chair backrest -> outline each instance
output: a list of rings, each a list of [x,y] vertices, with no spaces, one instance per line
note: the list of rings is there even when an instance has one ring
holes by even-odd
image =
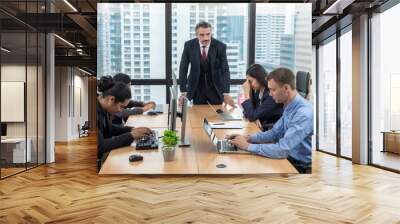
[[[86,130],[90,129],[90,125],[89,121],[85,121],[84,125],[80,128],[82,128],[82,130]]]
[[[299,71],[298,71],[296,75],[296,88],[299,94],[305,98],[308,99],[308,95],[310,94],[311,82],[311,76],[309,72]]]

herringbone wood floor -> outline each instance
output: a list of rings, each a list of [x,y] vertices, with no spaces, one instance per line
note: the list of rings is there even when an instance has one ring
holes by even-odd
[[[57,144],[56,156],[57,160],[55,164],[43,166],[4,180],[0,182],[0,223],[172,223],[374,223],[400,223],[400,175],[368,166],[351,165],[352,162],[314,151],[313,175],[299,175],[283,176],[279,175],[255,176],[235,176],[213,177],[206,176],[164,177],[139,177],[129,176],[99,177],[96,172],[95,163],[96,148],[95,139],[91,137],[67,144]]]

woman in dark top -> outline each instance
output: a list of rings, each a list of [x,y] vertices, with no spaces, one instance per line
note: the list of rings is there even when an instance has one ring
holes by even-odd
[[[254,121],[259,120],[261,124],[264,131],[270,129],[275,122],[280,118],[283,112],[283,105],[275,103],[273,99],[269,94],[268,84],[267,83],[266,78],[268,74],[262,66],[258,64],[252,64],[246,73],[247,83],[244,84],[245,87],[247,84],[249,90],[244,90],[246,100],[241,104],[243,109],[244,116],[250,121]],[[248,95],[245,93],[248,91]]]
[[[133,141],[151,133],[150,129],[142,127],[137,128],[127,127],[123,127],[112,124],[110,118],[112,114],[122,111],[126,107],[130,100],[131,96],[130,88],[125,84],[120,82],[114,82],[111,76],[103,76],[98,82],[98,90],[100,93],[98,97],[97,108],[98,137],[97,139],[98,153],[97,157],[98,161],[98,168],[102,167],[101,164],[110,150],[117,148],[130,145]]]

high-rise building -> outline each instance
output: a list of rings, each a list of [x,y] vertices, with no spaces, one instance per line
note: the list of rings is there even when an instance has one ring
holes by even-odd
[[[114,75],[120,72],[130,75],[132,79],[146,79],[165,78],[164,70],[159,68],[165,68],[165,44],[162,38],[164,35],[164,20],[159,18],[164,12],[164,7],[152,7],[150,11],[150,4],[100,4],[100,10],[101,16],[98,22],[98,26],[103,31],[99,33],[98,68],[101,72],[100,75]],[[151,96],[165,95],[165,89],[157,87],[150,88],[150,86],[133,85],[132,90],[133,98],[137,100],[155,100]]]
[[[227,58],[229,66],[231,79],[242,79],[245,77],[246,65],[247,64],[246,59],[244,53],[246,49],[245,40],[248,40],[243,36],[247,34],[244,31],[245,27],[244,24],[245,20],[245,16],[230,15],[228,16],[217,16],[217,38],[221,41],[227,44]],[[233,97],[235,102],[237,101],[237,97],[241,90],[241,86],[234,85],[230,87],[230,93]]]
[[[286,20],[285,6],[281,4],[271,4],[267,9],[259,10],[256,16],[256,38],[255,61],[263,65],[270,71],[270,68],[274,68],[280,66],[281,37],[285,32],[285,18]]]
[[[245,16],[241,15],[242,16],[235,15],[231,15],[229,16],[218,16],[217,19],[217,25],[216,23],[217,29],[217,36],[219,40],[225,43],[238,43],[239,49],[239,54],[240,60],[245,60],[244,55],[246,49],[247,51],[245,40],[246,40],[245,35],[248,33],[244,30],[245,26],[244,24],[245,20]]]
[[[311,36],[312,32],[311,27],[311,13],[303,13],[306,12],[311,11],[311,4],[296,4],[294,12],[294,38],[295,46],[294,44],[295,56],[295,69],[294,67],[295,72],[300,71],[304,71],[311,72],[312,57]]]
[[[263,8],[257,11],[256,22],[256,41],[255,58],[256,62],[261,64],[269,71],[270,71],[278,67],[286,67],[290,69],[295,73],[298,71],[311,71],[311,24],[310,26],[311,17],[310,13],[304,13],[310,11],[310,4],[296,4],[291,6],[280,4],[270,4],[268,5],[264,5]]]
[[[295,58],[295,45],[294,36],[291,34],[284,34],[281,36],[280,59],[280,66],[294,70]]]
[[[240,47],[239,43],[227,43],[227,58],[230,71],[230,75],[231,79],[239,79],[243,77],[245,72],[245,62],[244,64],[242,60],[240,60]],[[231,86],[230,89],[230,93],[233,97],[236,103],[237,99],[237,94],[240,93],[241,87],[242,86]]]

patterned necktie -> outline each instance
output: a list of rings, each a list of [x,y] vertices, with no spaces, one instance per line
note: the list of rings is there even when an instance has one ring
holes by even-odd
[[[207,57],[206,52],[206,46],[202,46],[201,60],[204,61],[205,61]]]

